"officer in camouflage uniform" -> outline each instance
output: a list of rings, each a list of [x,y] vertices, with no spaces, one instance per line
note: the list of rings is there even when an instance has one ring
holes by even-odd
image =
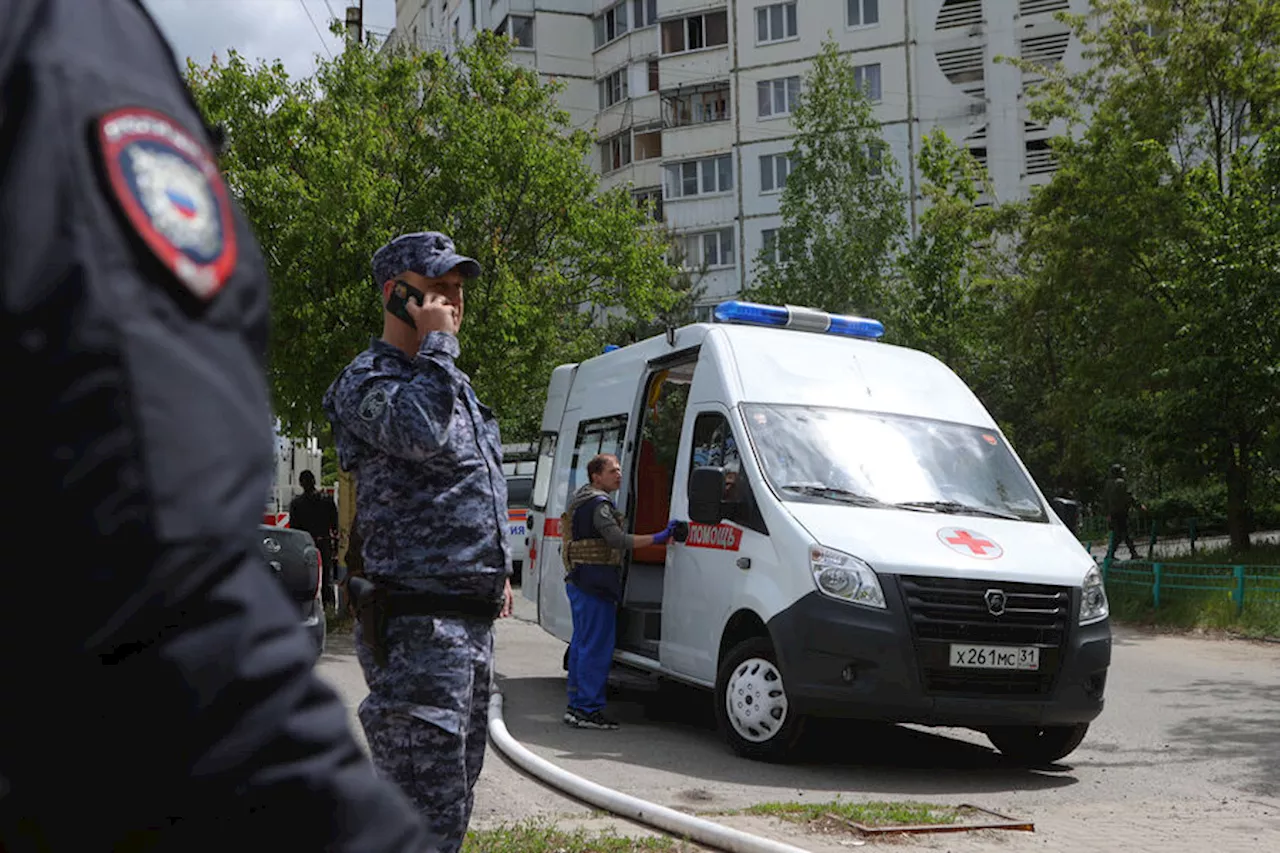
[[[425,232],[401,236],[377,251],[371,264],[386,307],[383,334],[343,370],[324,396],[324,408],[333,425],[341,466],[357,473],[357,511],[363,540],[363,579],[352,579],[351,591],[358,614],[357,652],[370,692],[358,711],[376,766],[413,799],[428,820],[431,850],[458,851],[465,833],[484,756],[493,656],[493,618],[510,614],[511,601],[506,490],[498,425],[492,411],[477,400],[466,375],[454,363],[460,352],[457,334],[464,313],[463,282],[480,274],[478,263],[455,252],[453,241],[441,233]],[[402,309],[392,299],[410,294]]]

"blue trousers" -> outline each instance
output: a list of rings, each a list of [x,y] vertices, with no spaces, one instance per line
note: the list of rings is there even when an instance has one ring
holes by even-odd
[[[589,713],[603,709],[606,703],[606,686],[616,640],[616,603],[583,591],[569,582],[566,589],[571,608],[573,627],[568,660],[568,706]]]

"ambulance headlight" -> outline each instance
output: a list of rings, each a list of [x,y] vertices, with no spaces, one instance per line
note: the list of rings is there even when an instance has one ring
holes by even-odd
[[[882,609],[886,607],[884,595],[877,576],[870,566],[856,557],[839,551],[814,545],[810,551],[811,569],[816,586],[821,593],[829,597],[849,602]]]
[[[1083,581],[1081,607],[1079,621],[1081,625],[1089,624],[1100,621],[1109,615],[1109,605],[1102,576],[1096,566],[1090,568]]]

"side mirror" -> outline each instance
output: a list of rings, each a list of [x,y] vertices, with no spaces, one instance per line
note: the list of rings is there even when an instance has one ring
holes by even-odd
[[[724,485],[724,470],[716,467],[700,467],[693,470],[690,480],[688,499],[690,520],[697,524],[718,525],[724,516],[722,500]]]
[[[1080,510],[1080,502],[1064,497],[1057,497],[1050,500],[1050,505],[1055,513],[1063,523],[1074,535],[1078,533]]]

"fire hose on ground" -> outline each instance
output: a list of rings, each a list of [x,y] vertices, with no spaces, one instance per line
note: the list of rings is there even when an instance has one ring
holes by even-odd
[[[802,849],[785,843],[754,835],[637,798],[603,786],[571,773],[536,755],[513,738],[507,729],[503,715],[503,696],[495,690],[491,697],[488,715],[488,735],[495,748],[512,763],[552,789],[591,805],[632,821],[705,846],[730,853],[808,853]]]

